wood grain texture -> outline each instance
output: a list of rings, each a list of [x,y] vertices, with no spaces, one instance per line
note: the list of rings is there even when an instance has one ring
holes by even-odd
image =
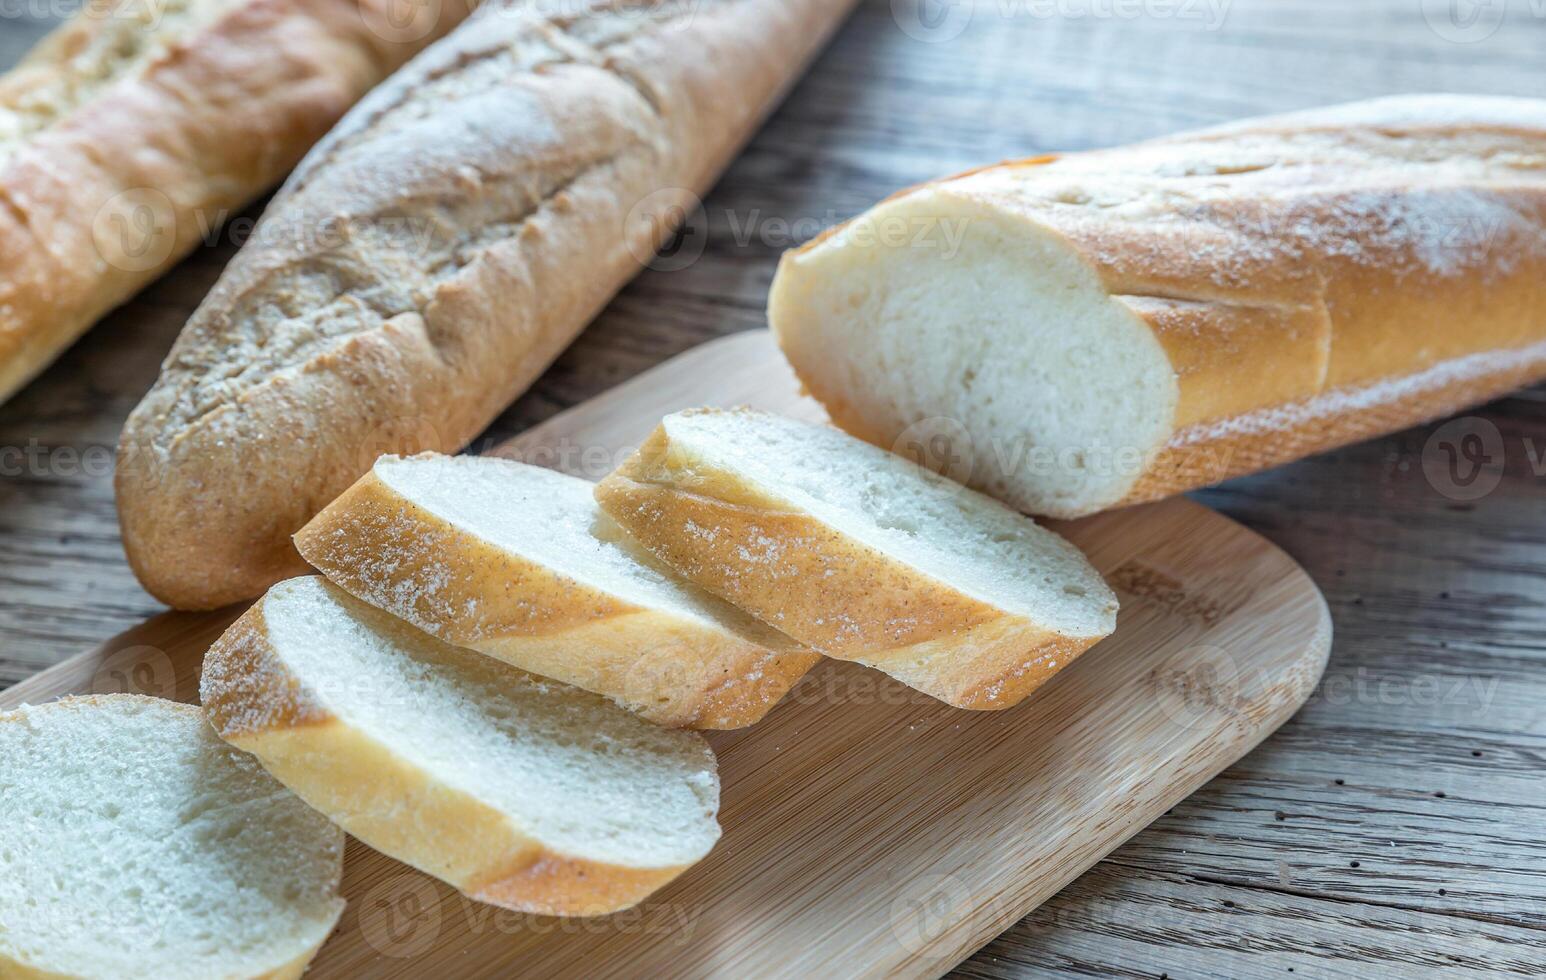
[[[1546,866],[1546,503],[1546,389],[1535,388],[1468,414],[1472,428],[1496,427],[1502,465],[1490,494],[1457,500],[1425,475],[1423,462],[1461,433],[1434,424],[1288,466],[1196,495],[1287,549],[1327,594],[1338,637],[1327,672],[1306,708],[1272,738],[959,969],[980,976],[1290,976],[1442,976],[1484,931],[1503,928],[1517,972],[1546,973],[1541,893]],[[1181,18],[1079,15],[1097,4],[1043,6],[976,0],[966,28],[947,41],[921,42],[901,29],[924,0],[869,0],[713,192],[682,243],[703,253],[688,269],[644,273],[485,437],[484,448],[710,337],[763,325],[763,296],[779,252],[903,185],[999,158],[1109,145],[1234,118],[1392,93],[1432,90],[1546,96],[1546,21],[1527,0],[1472,5],[1486,18],[1503,13],[1489,35],[1470,42],[1448,39],[1445,3],[1431,0],[1233,0],[1219,29]],[[0,455],[37,446],[40,466],[0,459],[0,684],[16,681],[159,612],[129,575],[118,542],[106,459],[124,416],[150,383],[177,330],[228,258],[239,224],[104,323],[0,412]],[[0,61],[10,63],[43,26],[23,18],[0,21]]]
[[[1301,570],[1266,540],[1192,502],[1178,499],[1059,525],[1123,595],[1117,630],[1015,709],[981,713],[953,709],[853,663],[824,662],[766,718],[753,728],[707,734],[721,762],[723,839],[705,861],[631,911],[581,926],[538,916],[514,916],[467,901],[447,887],[361,846],[352,847],[344,891],[352,910],[313,966],[312,977],[490,975],[516,966],[540,976],[774,975],[931,976],[954,964],[1028,912],[1275,730],[1313,690],[1330,647],[1329,617],[1322,597]],[[638,443],[663,414],[703,404],[748,405],[819,419],[765,330],[711,342],[530,430],[496,451],[595,478]],[[0,694],[0,708],[74,692],[109,690],[188,695],[203,652],[223,616],[166,615],[140,629],[125,648],[78,657]],[[667,941],[641,927],[677,931]]]

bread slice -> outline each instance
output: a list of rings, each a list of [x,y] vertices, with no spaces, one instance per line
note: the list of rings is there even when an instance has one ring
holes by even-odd
[[[718,774],[713,753],[699,735],[652,726],[597,695],[536,677],[493,659],[442,642],[317,577],[300,577],[276,584],[217,641],[206,656],[201,693],[211,721],[223,738],[258,757],[280,781],[367,844],[448,882],[475,899],[523,911],[559,915],[599,915],[635,904],[706,854],[717,839]]]
[[[1117,599],[1082,554],[1064,540],[997,502],[832,428],[759,412],[700,409],[668,416],[637,452],[596,488],[600,505],[648,548],[682,574],[825,654],[868,664],[954,706],[984,709],[1010,707],[1114,628]]]
[[[295,536],[296,547],[308,561],[349,592],[449,642],[478,650],[523,668],[605,695],[660,725],[721,729],[746,726],[760,719],[820,656],[658,566],[596,506],[592,483],[543,468],[492,457],[451,457],[430,453],[407,459],[388,455]]]
[[[130,694],[72,698],[0,714],[0,977],[156,977],[160,980],[298,977],[335,926],[345,905],[340,895],[344,834],[265,773],[256,761],[219,741],[197,707]]]

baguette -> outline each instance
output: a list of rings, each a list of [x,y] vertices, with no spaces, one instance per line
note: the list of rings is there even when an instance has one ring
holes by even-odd
[[[572,18],[547,20],[526,4],[496,0],[367,98],[302,164],[265,214],[256,243],[242,250],[189,322],[152,390],[129,418],[121,440],[116,485],[126,552],[139,580],[158,598],[181,608],[213,607],[257,594],[268,584],[305,568],[289,537],[386,451],[455,450],[472,438],[527,386],[648,258],[695,191],[702,193],[838,23],[852,0],[709,0],[696,4],[585,0]],[[337,227],[341,240],[318,240],[310,229]]]
[[[217,641],[206,656],[200,694],[214,729],[232,745],[254,754],[278,780],[364,843],[446,881],[477,900],[523,911],[557,915],[599,915],[632,906],[706,854],[717,839],[718,775],[714,755],[700,735],[653,726],[595,695],[535,677],[491,658],[445,644],[312,575],[277,584]]]
[[[223,216],[276,183],[363,93],[454,23],[464,0],[449,0],[433,19],[401,34],[387,29],[389,0],[170,0],[88,9],[45,37],[17,67],[0,78],[0,185],[7,205],[0,209],[0,262],[7,271],[0,292],[0,402],[11,396],[103,315],[175,264],[218,226]]]
[[[697,410],[668,416],[635,454],[596,487],[600,505],[647,548],[684,576],[824,654],[872,666],[935,698],[964,709],[1010,708],[1114,628],[1117,599],[1081,553],[1066,541],[999,503],[831,428],[752,411]]]
[[[271,778],[254,760],[216,739],[197,707],[132,694],[72,698],[0,714],[0,976],[8,978],[63,978],[154,977],[174,980],[298,978],[338,922],[345,904],[339,895],[344,849],[344,834]]]
[[[446,641],[606,696],[657,724],[715,729],[744,727],[758,721],[820,657],[657,565],[596,506],[590,481],[500,458],[425,454],[414,458],[386,457],[295,535],[301,556],[348,592]]]
[[[1244,122],[1121,148],[1005,163],[907,190],[782,259],[768,302],[773,329],[805,386],[844,429],[876,444],[925,454],[964,481],[1028,512],[1071,517],[1176,493],[1441,416],[1546,377],[1546,101],[1419,95]]]

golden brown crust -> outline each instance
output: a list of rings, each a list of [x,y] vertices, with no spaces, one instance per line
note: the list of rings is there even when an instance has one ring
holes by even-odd
[[[1546,377],[1546,342],[1517,351],[1500,351],[1445,363],[1427,372],[1403,378],[1394,384],[1351,387],[1325,393],[1307,401],[1232,416],[1223,423],[1205,423],[1182,429],[1150,463],[1120,505],[1145,502],[1250,473],[1446,416],[1472,405],[1480,404]],[[1386,393],[1389,388],[1404,389],[1397,393]],[[1466,370],[1467,362],[1480,366]]]
[[[560,22],[512,0],[491,0],[490,9],[373,92],[302,164],[264,216],[268,233],[239,253],[183,332],[158,381],[124,426],[116,484],[125,544],[133,569],[151,593],[177,607],[203,609],[251,596],[300,567],[289,537],[385,452],[454,451],[476,435],[555,358],[668,233],[668,219],[702,192],[848,11],[853,0],[748,0],[643,8],[610,0],[586,0]]]
[[[284,730],[331,723],[332,716],[281,663],[269,643],[262,602],[254,604],[228,628],[205,655],[201,670],[200,701],[211,725],[220,737],[236,745],[237,740],[274,728]]]
[[[638,451],[597,485],[597,501],[644,546],[685,577],[830,657],[863,662],[957,708],[997,709],[1013,706],[1100,637],[1066,638],[965,594],[839,531],[806,513],[793,511],[767,498],[732,472],[710,468],[697,459],[689,466],[676,465],[666,427],[659,425]]]
[[[487,881],[469,887],[468,892],[476,900],[538,914],[562,916],[597,916],[631,907],[680,875],[688,866],[657,869],[632,869],[544,853],[535,860],[523,860],[507,869],[493,871]]]
[[[730,473],[701,466],[678,469],[672,462],[667,429],[661,424],[638,450],[596,486],[600,506],[651,552],[686,578],[830,656],[851,660],[938,639],[1000,617],[1001,611],[928,578],[805,514],[784,509]]]
[[[294,535],[295,546],[305,560],[347,591],[449,642],[468,647],[505,635],[549,636],[595,621],[639,611],[637,607],[499,548],[455,526],[392,489],[372,471],[365,474]]]
[[[445,881],[474,898],[521,911],[558,915],[599,915],[632,906],[679,874],[684,868],[627,868],[556,853],[519,831],[504,814],[438,779],[323,709],[270,646],[263,617],[264,600],[260,600],[205,654],[205,710],[217,732],[233,745],[256,756],[280,782],[366,844]]]
[[[1098,638],[1067,637],[1032,627],[1021,617],[1002,616],[975,627],[908,647],[885,651],[878,659],[863,658],[859,661],[884,671],[904,683],[961,709],[996,710],[1017,704],[1097,642]],[[961,665],[968,660],[975,666],[964,672]]]
[[[295,728],[269,728],[231,738],[232,745],[254,754],[271,774],[362,842],[449,883],[475,899],[526,912],[554,915],[601,915],[632,906],[680,874],[686,867],[638,869],[560,855],[519,833],[503,814],[437,780],[335,719],[326,723]]]
[[[474,649],[512,664],[608,696],[657,724],[708,729],[742,728],[761,719],[820,657],[784,638],[771,634],[766,645],[750,641],[714,624],[632,604],[467,533],[390,488],[372,470],[297,533],[295,543],[304,558],[345,590],[451,643]]]
[[[1216,419],[1234,417],[1262,406],[1291,402],[1316,389],[1325,375],[1330,349],[1330,319],[1323,307],[1251,306],[1134,296],[1113,297],[1148,324],[1170,361],[1181,392],[1172,423],[1179,428]]]
[[[1546,377],[1546,101],[1540,100],[1416,95],[1259,119],[1124,147],[1004,163],[922,185],[947,207],[1024,223],[1061,240],[1097,277],[1109,296],[1151,330],[1171,362],[1179,392],[1168,439],[1153,452],[1126,494],[1055,513],[1067,517],[1180,492],[1429,419]],[[861,411],[853,402],[864,398],[795,365],[837,423],[885,446],[913,419],[879,420],[885,410]]]
[[[535,642],[516,636],[494,637],[475,648],[527,670],[606,695],[658,725],[711,730],[740,729],[761,720],[820,659],[819,654],[785,638],[771,637],[767,643],[752,643],[727,632],[706,629],[659,610],[642,610],[620,616],[605,618]]]
[[[458,2],[448,3],[434,27],[421,40],[387,41],[366,26],[383,18],[380,0],[232,0],[208,22],[173,40],[138,70],[71,107],[58,120],[10,148],[0,165],[0,183],[6,206],[0,209],[0,259],[7,271],[0,293],[0,401],[24,384],[96,320],[176,263],[214,230],[225,216],[280,179],[363,92],[457,21]],[[84,43],[83,36],[101,27],[87,11],[43,43],[43,51],[61,58]],[[11,85],[35,89],[44,79],[74,70],[67,61],[28,65]]]

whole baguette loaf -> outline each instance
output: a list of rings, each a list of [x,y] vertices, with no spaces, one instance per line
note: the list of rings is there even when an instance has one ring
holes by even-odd
[[[695,193],[704,191],[845,14],[852,0],[707,0],[697,4],[589,1],[573,16],[552,20],[509,0],[490,4],[363,101],[305,160],[268,209],[254,244],[241,251],[183,331],[156,384],[126,422],[115,484],[126,551],[140,581],[157,597],[179,608],[213,607],[249,596],[303,567],[289,537],[386,451],[454,450],[467,442],[532,381],[650,256]]]
[[[88,9],[43,39],[15,69],[0,77],[0,260],[6,273],[0,284],[0,402],[8,398],[102,316],[180,260],[219,225],[224,215],[276,183],[362,94],[460,19],[464,0],[449,0],[414,30],[390,30],[389,0],[169,0]]]
[[[1068,517],[1168,495],[1441,416],[1546,376],[1546,101],[1427,95],[1389,99],[1251,121],[1126,147],[1001,164],[908,190],[782,259],[768,307],[780,343],[806,386],[842,427],[870,441],[912,454],[1026,511]]]

